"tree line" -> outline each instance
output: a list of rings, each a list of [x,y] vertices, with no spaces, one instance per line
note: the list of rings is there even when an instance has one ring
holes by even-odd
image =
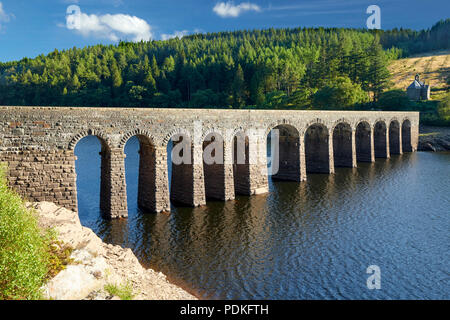
[[[278,108],[315,109],[343,108],[379,100],[380,95],[389,85],[390,74],[387,68],[389,60],[421,51],[450,48],[449,39],[450,18],[424,31],[397,29],[386,31],[371,31],[363,29],[321,28],[269,29],[197,34],[177,39],[134,43],[121,41],[118,45],[99,45],[60,51],[56,50],[47,55],[40,55],[33,59],[25,58],[19,61],[0,63],[0,105],[93,106],[166,107]]]

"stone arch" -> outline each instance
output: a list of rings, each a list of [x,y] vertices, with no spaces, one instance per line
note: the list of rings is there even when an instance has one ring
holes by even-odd
[[[361,119],[356,126],[355,138],[356,150],[356,156],[358,162],[373,162],[372,155],[372,130],[369,121]]]
[[[387,123],[389,122],[384,118],[382,117],[377,118],[375,121],[374,121],[372,125],[372,129],[376,129],[375,128],[378,122],[383,122],[386,126],[386,122]]]
[[[384,119],[378,119],[374,124],[373,133],[374,131],[374,143],[375,157],[378,158],[389,158],[389,149],[388,142],[387,127],[386,123]]]
[[[345,118],[341,118],[333,122],[333,124],[331,126],[331,132],[335,132],[334,131],[336,127],[336,126],[344,124],[346,126],[350,127],[351,130],[352,128],[352,122],[349,120]]]
[[[320,118],[316,118],[316,119],[311,120],[307,122],[306,123],[299,132],[300,132],[300,135],[303,136],[305,135],[310,126],[315,125],[315,124],[322,125],[327,128],[329,128],[328,127],[325,121]]]
[[[357,127],[360,123],[365,122],[368,126],[369,124],[369,129],[372,129],[373,127],[373,125],[372,125],[370,120],[368,118],[362,117],[363,118],[359,118],[355,123],[355,127],[354,125],[355,131]]]
[[[215,127],[210,127],[212,128],[208,128],[202,132],[201,140],[202,142],[210,135],[214,133],[217,134],[219,134],[222,138],[225,143],[226,139],[226,133],[225,131]]]
[[[271,138],[270,134],[273,130],[277,130],[274,138],[278,138],[278,143],[271,140],[271,155],[271,173],[273,173],[272,178],[278,180],[301,181],[300,150],[300,134],[298,129],[291,124],[286,123],[282,123],[271,127],[270,131],[266,133],[267,141]]]
[[[331,173],[330,162],[329,137],[329,133],[328,129],[323,123],[313,122],[306,129],[304,138],[305,148],[306,171],[310,173]]]
[[[390,154],[402,154],[401,143],[401,132],[400,123],[396,118],[392,118],[389,124],[389,146]]]
[[[394,121],[396,121],[400,123],[399,119],[395,116],[394,116],[390,118],[389,123],[390,123]]]
[[[342,119],[343,121],[337,122],[333,125],[332,133],[334,164],[337,167],[353,167],[353,160],[352,137],[352,128],[349,122],[344,121],[345,119]]]
[[[102,144],[102,146],[107,147],[105,148],[110,149],[111,143],[108,137],[102,132],[98,130],[88,129],[87,129],[76,134],[70,141],[68,146],[69,150],[75,150],[75,148],[78,142],[84,138],[88,136],[95,136],[99,139]]]
[[[411,152],[413,151],[411,139],[411,122],[408,118],[404,118],[402,122],[401,127],[402,147],[402,151],[405,152]]]
[[[125,133],[119,143],[119,148],[123,150],[125,147],[129,139],[135,136],[141,137],[145,137],[149,142],[151,144],[155,146],[156,146],[156,141],[152,134],[149,131],[140,129],[139,128]]]
[[[236,135],[240,134],[244,133],[243,134],[247,135],[246,129],[243,128],[243,126],[239,126],[231,131],[231,134],[227,137],[227,141],[229,141],[229,143],[233,144],[234,140],[234,139],[236,136]]]
[[[298,133],[298,135],[300,135],[300,131],[295,122],[288,119],[283,119],[279,121],[273,121],[266,125],[266,129],[264,135],[264,137],[267,137],[272,130],[279,126],[283,126],[290,127],[294,128]]]
[[[192,136],[190,131],[182,128],[178,128],[173,130],[163,138],[162,142],[162,146],[167,146],[167,145],[172,138],[177,135],[180,135],[188,137],[193,143]]]

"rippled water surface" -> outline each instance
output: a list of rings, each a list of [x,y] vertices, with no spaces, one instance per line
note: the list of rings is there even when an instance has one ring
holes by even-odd
[[[126,146],[126,166],[129,219],[117,221],[104,221],[99,213],[100,163],[100,145],[94,137],[87,137],[76,146],[77,161],[79,212],[82,224],[91,228],[106,241],[132,248],[142,264],[167,274],[173,282],[181,285],[201,298],[242,299],[450,299],[450,153],[416,153],[394,156],[390,160],[377,159],[375,164],[359,163],[357,169],[337,169],[335,175],[310,174],[305,183],[270,182],[270,193],[266,195],[239,198],[228,202],[208,202],[207,206],[196,209],[173,207],[172,214],[144,214],[137,207],[138,140],[133,138]],[[376,264],[381,268],[381,290],[367,290],[367,266]]]

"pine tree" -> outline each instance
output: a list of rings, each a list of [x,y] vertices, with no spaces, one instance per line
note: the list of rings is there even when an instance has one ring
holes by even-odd
[[[250,88],[250,103],[259,106],[263,104],[265,99],[264,92],[264,78],[260,71],[256,71],[258,72],[255,72],[251,79]]]
[[[376,38],[371,48],[371,53],[369,57],[369,67],[367,73],[367,78],[368,87],[373,97],[373,101],[377,102],[381,94],[389,85],[389,81],[391,76],[389,71],[387,67],[388,63],[386,56],[385,56],[381,46]]]
[[[238,63],[238,67],[237,67],[232,85],[233,105],[234,108],[238,108],[242,107],[245,103],[245,98],[244,94],[245,94],[244,86],[245,82],[244,78],[244,74],[241,66]]]
[[[153,77],[156,78],[158,78],[160,75],[160,70],[157,63],[155,56],[154,55],[152,59],[151,68],[153,73]]]

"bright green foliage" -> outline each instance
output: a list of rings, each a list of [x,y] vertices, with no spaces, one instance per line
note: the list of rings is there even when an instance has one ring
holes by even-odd
[[[239,64],[236,70],[232,84],[233,103],[233,107],[236,108],[241,108],[245,103],[245,85],[244,74],[241,66]]]
[[[315,93],[312,98],[312,105],[318,109],[341,109],[356,105],[357,104],[362,104],[368,102],[369,98],[366,92],[364,92],[359,84],[353,84],[348,77],[337,77],[327,85]]]
[[[130,283],[126,283],[121,285],[120,286],[112,284],[106,284],[104,288],[110,295],[119,297],[122,300],[131,300],[134,298],[133,289]]]
[[[218,94],[216,94],[213,90],[209,89],[205,89],[207,90],[199,90],[195,93],[194,93],[190,102],[193,107],[200,107],[217,106],[220,98]]]
[[[300,90],[296,91],[286,99],[287,106],[288,108],[303,109],[311,109],[312,107],[312,99],[314,95],[318,90],[315,88],[305,88],[304,90]]]
[[[394,90],[390,90],[382,93],[379,99],[379,105],[385,110],[392,111],[396,111],[407,110],[411,106],[412,102],[408,98],[405,91],[396,89]]]
[[[355,88],[359,86],[376,102],[389,84],[388,62],[403,55],[431,50],[450,48],[449,36],[450,19],[438,23],[429,30],[417,31],[403,29],[369,31],[362,29],[316,28],[275,29],[198,34],[177,39],[134,43],[122,42],[115,46],[100,45],[52,52],[46,56],[41,55],[33,59],[24,58],[20,61],[0,63],[0,105],[44,105],[166,107],[229,107],[240,108],[249,106],[271,108],[319,108],[312,104],[312,96],[316,92],[322,97],[331,94],[329,86],[340,76],[350,80],[353,86],[346,80],[345,85]],[[349,95],[344,101],[360,100]]]
[[[268,109],[272,109],[283,108],[284,105],[287,98],[287,94],[285,92],[281,91],[273,91],[267,94],[266,94],[264,107]]]
[[[25,208],[21,198],[15,193],[8,189],[4,173],[4,166],[0,171],[0,300],[5,299],[11,300],[22,299],[37,299],[41,298],[41,293],[39,289],[44,283],[47,275],[50,255],[47,251],[48,246],[46,238],[42,236],[38,227],[36,218],[33,213]]]
[[[446,93],[448,94],[439,102],[437,110],[438,114],[440,118],[447,122],[450,122],[450,93]]]
[[[55,276],[69,264],[74,261],[70,258],[73,249],[69,246],[56,239],[56,233],[53,229],[41,230],[38,226],[34,210],[25,208],[23,201],[18,195],[7,187],[7,182],[5,178],[6,166],[0,163],[0,300],[35,300],[43,297],[40,289],[47,280]]]
[[[363,84],[372,95],[374,101],[378,101],[381,94],[389,85],[390,74],[388,68],[387,68],[389,60],[387,55],[383,51],[381,46],[378,41],[378,39],[376,36],[370,50],[369,60],[370,60],[366,74],[363,77]]]

